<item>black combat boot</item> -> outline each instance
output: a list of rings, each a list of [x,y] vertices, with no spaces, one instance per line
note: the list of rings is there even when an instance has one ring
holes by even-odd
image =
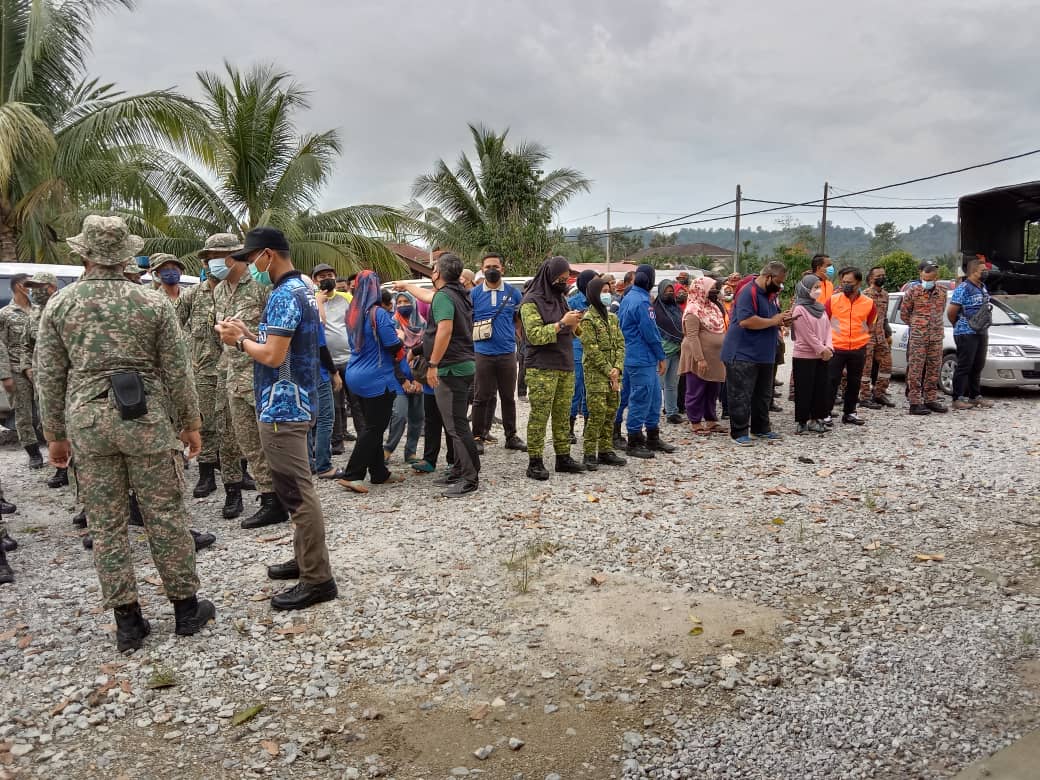
[[[616,466],[625,466],[628,462],[613,451],[599,452],[598,462],[603,465]]]
[[[660,437],[660,429],[647,429],[646,436],[647,448],[652,451],[668,453],[672,453],[676,450],[675,446],[664,441]]]
[[[586,470],[584,466],[573,459],[569,454],[556,456],[555,469],[556,473],[571,473],[573,474],[584,473]]]
[[[627,442],[621,431],[621,423],[615,422],[613,426],[612,442],[614,449],[624,451],[627,447]]]
[[[240,483],[225,483],[224,487],[226,495],[224,504],[222,514],[225,519],[233,519],[239,517],[244,510]]]
[[[599,461],[596,454],[585,454],[582,463],[586,470],[590,471],[594,471],[598,470]]]
[[[246,459],[241,459],[242,479],[240,485],[240,490],[255,491],[257,488],[254,479],[248,470],[248,465]]]
[[[215,619],[215,608],[211,601],[205,600],[199,600],[196,595],[188,598],[172,601],[175,612],[175,634],[183,636],[195,635],[211,620]]]
[[[139,603],[135,601],[131,604],[116,607],[114,611],[117,630],[117,647],[120,652],[133,649],[141,649],[144,638],[150,634],[150,624],[142,615]]]
[[[6,552],[1,545],[0,548],[0,584],[14,583],[14,574],[7,561]]]
[[[216,464],[204,463],[198,463],[199,471],[199,478],[193,492],[193,497],[198,498],[204,498],[216,491],[217,487],[215,476]]]
[[[67,468],[57,468],[54,475],[46,481],[47,487],[55,489],[69,485],[68,472]]]
[[[13,514],[17,512],[17,506],[8,502],[7,502],[2,492],[0,492],[0,514]]]
[[[215,543],[216,539],[214,534],[207,532],[201,532],[194,529],[189,529],[189,530],[194,542],[195,550],[199,551],[208,547]]]
[[[653,452],[647,448],[643,434],[630,431],[628,437],[627,454],[632,457],[642,459],[651,459],[655,457]]]
[[[24,447],[29,457],[29,468],[34,470],[43,468],[44,464],[44,461],[38,444],[35,442]]]
[[[529,465],[526,471],[526,477],[541,481],[545,481],[549,479],[549,473],[544,464],[542,457],[529,457]]]
[[[87,515],[84,509],[73,517],[71,521],[74,527],[83,529],[87,527],[88,523]]]
[[[18,542],[5,531],[0,537],[0,548],[6,553],[12,552],[18,549]]]
[[[577,440],[575,432],[576,417],[570,417],[569,424],[569,439],[571,444],[576,444]]]
[[[253,529],[288,521],[290,517],[274,492],[261,494],[258,498],[261,504],[259,510],[252,516],[242,521],[239,526],[244,529]]]

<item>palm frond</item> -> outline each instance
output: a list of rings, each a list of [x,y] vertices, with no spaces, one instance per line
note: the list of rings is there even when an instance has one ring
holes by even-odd
[[[6,192],[12,175],[19,163],[39,157],[49,157],[54,154],[56,147],[55,140],[49,128],[28,106],[22,103],[13,102],[0,105],[0,191]]]

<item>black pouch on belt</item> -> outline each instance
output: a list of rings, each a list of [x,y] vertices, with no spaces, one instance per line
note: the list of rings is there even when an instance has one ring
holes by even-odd
[[[119,372],[111,375],[110,379],[114,406],[118,409],[123,420],[131,420],[139,418],[147,413],[147,402],[145,388],[142,378],[137,372]]]

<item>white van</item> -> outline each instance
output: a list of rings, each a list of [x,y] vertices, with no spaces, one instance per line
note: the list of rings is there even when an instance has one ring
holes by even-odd
[[[31,277],[36,273],[47,272],[54,274],[57,279],[60,289],[78,280],[84,271],[83,267],[78,265],[57,265],[15,262],[13,263],[0,263],[0,308],[9,304],[12,296],[10,279],[15,275],[24,273]],[[6,392],[0,387],[0,418],[6,418],[11,409]],[[199,283],[198,277],[183,275],[181,279],[181,285],[186,287]],[[146,273],[142,278],[142,282],[150,282],[151,276]]]

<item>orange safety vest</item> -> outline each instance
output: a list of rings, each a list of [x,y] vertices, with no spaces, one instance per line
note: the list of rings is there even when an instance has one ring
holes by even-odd
[[[870,340],[871,329],[877,317],[877,310],[873,301],[860,293],[853,301],[842,293],[837,293],[830,298],[825,307],[831,322],[833,346],[834,350],[851,351],[864,348]]]

